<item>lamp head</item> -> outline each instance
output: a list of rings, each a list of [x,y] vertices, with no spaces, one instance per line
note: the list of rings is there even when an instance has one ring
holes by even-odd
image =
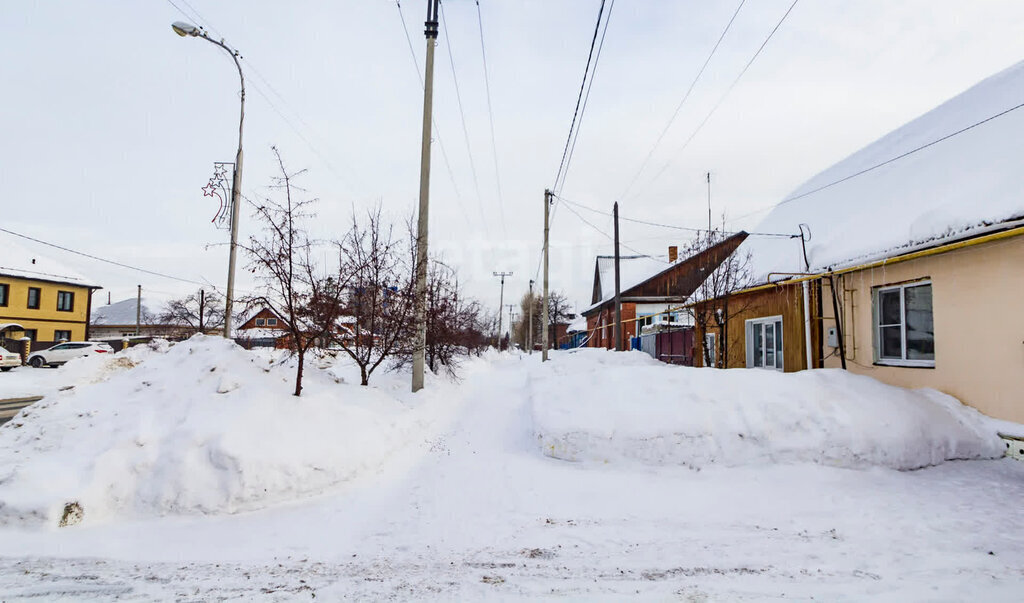
[[[172,23],[172,28],[175,33],[183,37],[191,35],[192,36],[197,36],[200,32],[199,28],[189,23],[179,21]]]

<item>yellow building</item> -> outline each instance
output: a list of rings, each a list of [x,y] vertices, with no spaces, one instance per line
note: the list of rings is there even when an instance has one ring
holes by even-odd
[[[27,336],[35,342],[83,341],[88,338],[92,291],[101,288],[56,262],[6,240],[0,250],[0,336],[9,340]]]

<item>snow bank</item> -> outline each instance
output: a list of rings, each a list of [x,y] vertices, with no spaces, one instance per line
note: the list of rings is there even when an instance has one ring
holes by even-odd
[[[556,355],[554,361],[534,368],[530,378],[535,437],[546,455],[570,461],[618,462],[629,461],[652,465],[727,466],[806,462],[846,467],[882,466],[897,469],[914,469],[954,459],[996,458],[1003,454],[1003,446],[982,414],[935,390],[907,390],[839,370],[817,370],[786,374],[771,371],[739,369],[723,370],[676,367],[662,364],[639,352],[616,353],[587,349],[574,353]]]
[[[176,513],[231,513],[311,494],[376,468],[403,443],[422,419],[394,397],[376,389],[344,384],[311,362],[307,367],[302,398],[291,397],[294,373],[289,367],[273,364],[220,338],[199,336],[177,345],[139,346],[126,353],[68,363],[65,369],[76,374],[76,388],[52,394],[0,428],[0,524],[58,524],[76,502],[87,523],[117,517],[138,517]]]

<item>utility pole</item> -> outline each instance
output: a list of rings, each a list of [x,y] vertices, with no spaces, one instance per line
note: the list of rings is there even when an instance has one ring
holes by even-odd
[[[528,329],[526,338],[528,349],[528,353],[532,355],[533,347],[533,311],[534,307],[533,290],[533,286],[535,281],[531,279],[529,282],[528,315]]]
[[[431,137],[434,54],[438,32],[438,0],[427,0],[427,17],[425,23],[426,51],[421,152],[420,188],[417,235],[415,309],[415,335],[413,355],[412,391],[417,392],[424,387],[424,375],[426,332],[426,312],[428,237],[428,222]]]
[[[509,311],[509,323],[510,339],[509,337],[510,343],[510,351],[511,349],[511,343],[513,336],[514,331],[513,322],[513,311],[516,305],[512,304],[507,304],[506,306]]]
[[[502,329],[502,314],[504,305],[503,300],[503,293],[505,277],[514,275],[512,272],[492,272],[493,276],[500,277],[501,281],[501,285],[499,303],[499,314],[498,312],[499,321],[497,339],[497,347],[500,352],[501,347]]]
[[[205,292],[202,288],[200,291],[199,312],[198,322],[199,326],[199,333],[205,334],[204,322],[205,314]]]
[[[709,242],[712,226],[712,219],[711,196],[711,175],[710,171],[706,173],[707,179],[707,192],[708,206],[709,230]]]
[[[140,283],[137,287],[137,305],[136,320],[135,335],[138,336],[140,335],[141,316],[141,293],[142,289]]]
[[[542,344],[542,362],[548,361],[549,333],[549,310],[548,306],[549,284],[549,218],[552,192],[546,189],[544,196],[544,233],[543,256],[543,292],[542,323],[543,327]]]
[[[623,351],[623,339],[621,309],[620,282],[620,262],[619,229],[618,204],[616,201],[613,206],[614,236],[614,261],[615,283],[614,314],[614,333],[615,347],[616,351]]]

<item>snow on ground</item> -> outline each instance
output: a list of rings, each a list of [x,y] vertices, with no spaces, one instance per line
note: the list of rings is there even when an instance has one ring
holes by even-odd
[[[1017,510],[1024,493],[1024,466],[1012,460],[955,461],[915,471],[897,471],[884,467],[840,468],[817,463],[771,463],[693,470],[684,466],[615,462],[568,462],[543,455],[534,436],[538,399],[557,400],[543,385],[551,374],[607,364],[603,358],[554,353],[552,362],[541,366],[538,355],[501,354],[468,366],[459,385],[434,380],[429,398],[404,394],[406,402],[425,410],[438,403],[451,406],[441,431],[413,441],[371,473],[295,502],[224,516],[197,515],[143,516],[62,528],[0,527],[0,600],[257,600],[515,600],[520,599],[738,601],[789,600],[865,601],[1018,601],[1024,579],[1024,517]],[[408,375],[381,376],[379,391],[397,394]]]
[[[583,349],[560,360],[552,369],[536,373],[532,381],[533,412],[538,442],[545,454],[566,460],[603,462],[629,460],[649,464],[675,464],[698,468],[717,464],[729,466],[789,462],[814,462],[845,467],[877,465],[898,469],[915,469],[953,459],[999,458],[1005,447],[980,413],[935,390],[906,390],[836,369],[785,374],[769,371],[701,369],[669,366],[637,351],[613,355],[597,349]]]
[[[289,367],[270,363],[218,337],[197,336],[177,345],[138,346],[127,353],[86,358],[66,364],[64,378],[79,385],[47,396],[0,429],[0,524],[41,523],[52,526],[64,520],[69,505],[78,505],[86,522],[177,513],[233,513],[312,494],[375,468],[423,425],[421,417],[396,399],[376,389],[344,384],[314,365],[306,371],[304,396],[290,397],[294,373]],[[113,367],[126,369],[111,376]]]

